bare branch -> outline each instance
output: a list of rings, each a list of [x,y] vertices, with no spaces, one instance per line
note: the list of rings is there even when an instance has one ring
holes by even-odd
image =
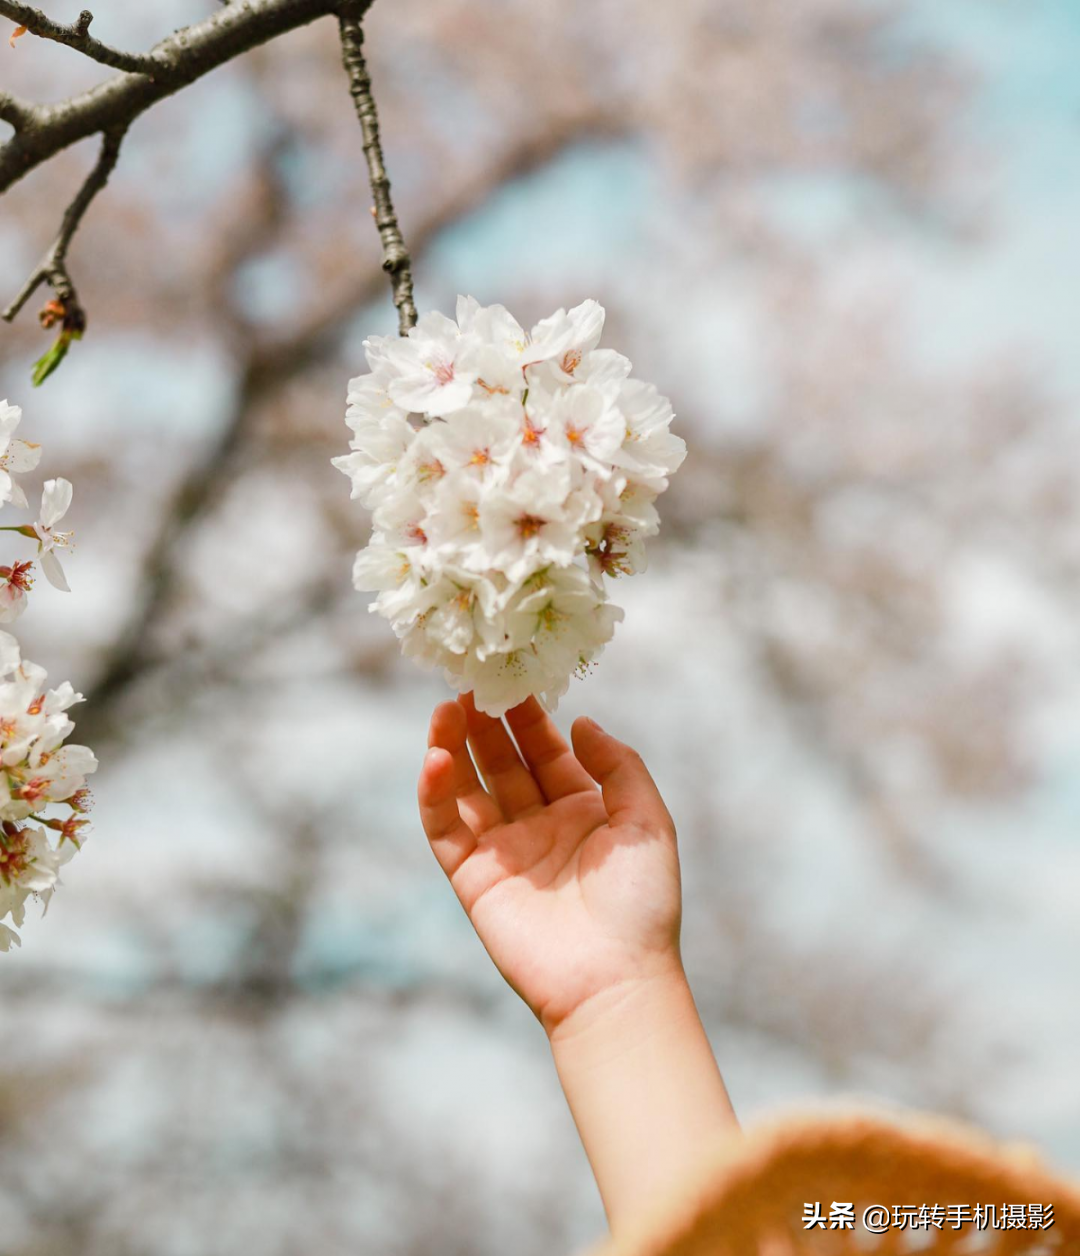
[[[61,326],[57,340],[35,364],[31,380],[38,386],[61,364],[72,342],[82,336],[87,321],[66,268],[66,251],[84,213],[115,167],[121,139],[133,120],[153,104],[198,79],[202,75],[262,43],[321,16],[336,14],[343,1],[357,24],[372,0],[249,0],[220,8],[215,14],[160,41],[146,54],[127,54],[113,50],[88,34],[93,15],[85,9],[71,26],[56,23],[21,0],[0,0],[0,13],[41,36],[73,47],[97,60],[126,72],[84,93],[54,105],[33,107],[0,92],[0,118],[14,127],[15,134],[0,148],[0,194],[30,171],[75,142],[99,132],[103,138],[100,159],[65,214],[58,237],[2,318],[11,322],[42,283],[48,283],[56,294],[40,314],[43,327]]]
[[[72,144],[95,134],[125,127],[154,104],[243,53],[318,18],[335,14],[341,7],[340,0],[245,0],[220,7],[210,17],[180,30],[155,45],[147,55],[161,69],[150,73],[123,73],[83,93],[55,104],[27,111],[8,98],[7,113],[14,103],[20,120],[15,133],[0,149],[0,194],[25,175]],[[359,17],[371,0],[359,0],[349,8]],[[0,0],[4,9],[14,8],[10,0]]]
[[[5,92],[0,92],[0,121],[6,122],[19,131],[33,124],[37,118],[37,112],[33,106]]]
[[[62,307],[65,326],[69,321],[81,331],[85,326],[85,314],[80,305],[66,265],[67,250],[83,216],[93,199],[104,187],[116,164],[125,129],[118,128],[105,133],[97,162],[65,212],[56,238],[15,299],[1,315],[5,321],[12,321],[41,284],[48,283]]]
[[[394,304],[398,311],[400,335],[405,335],[417,322],[417,312],[414,303],[410,256],[404,242],[392,202],[390,185],[381,148],[377,113],[370,78],[363,55],[363,34],[361,18],[365,4],[351,4],[342,8],[339,21],[344,65],[349,78],[350,90],[360,123],[374,203],[373,210],[382,245],[383,256],[382,267],[390,277]]]
[[[115,69],[128,72],[152,75],[163,71],[162,64],[151,55],[126,53],[106,45],[88,33],[94,15],[88,10],[83,10],[75,22],[68,25],[57,23],[30,5],[16,0],[0,0],[0,14],[7,17],[33,34],[74,48],[95,61]]]

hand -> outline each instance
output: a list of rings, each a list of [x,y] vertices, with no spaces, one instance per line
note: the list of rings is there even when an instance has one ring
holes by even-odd
[[[495,964],[548,1030],[557,1070],[613,1226],[619,1228],[661,1193],[686,1180],[721,1132],[735,1127],[734,1115],[684,973],[679,953],[680,878],[673,823],[640,756],[585,718],[574,722],[572,752],[534,698],[508,712],[507,724],[478,713],[469,696],[436,708],[419,785],[420,813],[434,852]]]
[[[552,1036],[591,1001],[660,976],[679,975],[680,881],[674,824],[641,757],[584,717],[572,726],[573,752],[534,697],[506,713],[517,747],[503,722],[476,711],[470,694],[435,709],[419,785],[420,816],[434,852],[496,966]]]

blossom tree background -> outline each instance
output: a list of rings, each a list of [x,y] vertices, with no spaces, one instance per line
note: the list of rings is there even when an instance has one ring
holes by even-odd
[[[515,0],[376,1],[363,25],[399,217],[414,260],[417,308],[451,310],[457,292],[506,304],[525,321],[594,296],[609,310],[606,336],[673,400],[690,455],[667,493],[649,572],[616,591],[628,614],[592,678],[572,686],[559,720],[587,711],[643,751],[671,804],[684,853],[686,959],[739,1113],[847,1094],[963,1115],[1080,1168],[1076,1130],[1077,826],[1077,376],[1071,338],[1077,311],[1076,13],[1062,0],[1024,4],[743,0],[526,6]],[[51,341],[27,309],[0,333],[0,387],[77,488],[69,596],[39,587],[19,627],[30,652],[84,693],[77,735],[97,752],[95,829],[44,919],[0,965],[0,1008],[18,1065],[0,1080],[0,1208],[5,1256],[144,1253],[572,1251],[598,1233],[603,1220],[540,1034],[491,969],[423,843],[412,802],[427,713],[444,686],[415,672],[349,584],[365,525],[329,459],[345,450],[344,395],[365,335],[396,326],[335,22],[328,17],[264,43],[152,107],[129,128],[109,183],[86,212],[66,259],[89,326],[39,391],[29,371]],[[0,291],[18,293],[99,151],[91,138],[42,164],[0,199]],[[0,47],[0,93],[59,101],[111,74],[78,52],[29,35]],[[219,9],[211,0],[101,0],[92,34],[134,51]],[[70,24],[79,6],[54,0],[49,17]]]

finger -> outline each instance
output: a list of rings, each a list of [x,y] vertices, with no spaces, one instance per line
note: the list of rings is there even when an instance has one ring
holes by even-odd
[[[508,711],[506,718],[525,763],[549,802],[576,793],[595,790],[594,782],[563,739],[554,722],[535,697],[530,697],[523,703]]]
[[[507,818],[511,819],[532,808],[544,805],[544,798],[538,785],[524,765],[503,722],[478,711],[475,706],[471,692],[460,696],[459,700],[466,716],[468,739],[481,774],[491,794]]]
[[[418,801],[423,827],[438,861],[448,877],[452,877],[476,847],[476,836],[461,817],[454,788],[454,768],[452,756],[444,749],[436,747],[427,751],[421,771],[418,787]]]
[[[484,789],[470,755],[466,738],[467,731],[464,711],[456,701],[439,704],[433,713],[429,733],[429,746],[445,749],[452,757],[454,770],[453,785],[463,819],[479,835],[502,821],[502,815],[497,804]]]
[[[614,825],[633,823],[674,840],[675,834],[674,823],[650,774],[639,754],[607,733],[591,719],[580,717],[572,727],[572,740],[578,759],[601,787],[610,822]]]

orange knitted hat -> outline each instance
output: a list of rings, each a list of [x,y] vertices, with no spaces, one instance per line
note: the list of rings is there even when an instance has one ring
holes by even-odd
[[[594,1248],[589,1256],[898,1256],[908,1253],[961,1256],[1080,1256],[1080,1186],[1049,1174],[1030,1147],[1000,1145],[975,1130],[925,1115],[894,1121],[864,1114],[795,1116],[726,1137],[704,1164],[698,1177],[633,1226]]]

